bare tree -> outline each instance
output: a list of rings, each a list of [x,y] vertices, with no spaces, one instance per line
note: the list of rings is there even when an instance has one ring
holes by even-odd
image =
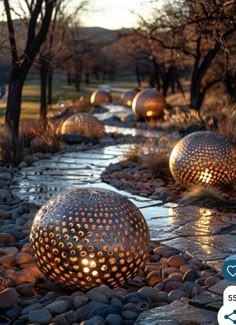
[[[72,56],[71,52],[67,45],[67,40],[70,34],[71,23],[74,21],[78,21],[78,13],[85,10],[88,4],[88,1],[80,1],[76,8],[71,12],[65,9],[69,7],[69,0],[57,0],[57,1],[51,23],[46,40],[41,48],[39,57],[40,77],[40,93],[41,91],[40,100],[40,118],[43,125],[46,125],[47,119],[47,115],[48,105],[52,105],[52,95],[53,73],[55,69],[62,66],[65,61],[69,60]]]
[[[12,9],[10,6],[9,0],[4,0],[4,6],[7,19],[11,52],[11,68],[6,115],[6,125],[11,133],[13,142],[18,138],[19,130],[19,125],[21,109],[22,93],[24,83],[29,71],[40,48],[46,38],[55,4],[56,4],[57,0],[24,0],[24,3],[30,15],[27,26],[27,31],[28,33],[25,47],[23,53],[19,53],[17,46],[14,26],[14,22],[12,18]],[[20,2],[21,6],[23,1]]]
[[[141,25],[138,31],[146,38],[154,42],[158,42],[164,49],[168,49],[174,51],[183,57],[188,57],[192,65],[190,92],[190,106],[199,111],[207,91],[215,84],[223,79],[223,75],[218,75],[211,78],[206,78],[212,66],[219,56],[228,51],[228,45],[230,41],[236,33],[236,0],[229,1],[221,0],[174,0],[168,1],[161,11],[157,9],[153,11],[153,17],[147,22],[141,17]]]

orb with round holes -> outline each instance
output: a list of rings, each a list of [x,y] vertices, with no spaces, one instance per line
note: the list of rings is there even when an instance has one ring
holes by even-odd
[[[132,102],[135,96],[137,95],[138,91],[135,89],[132,89],[128,90],[123,93],[122,93],[121,97],[121,101],[122,105],[130,107],[132,106]]]
[[[72,134],[74,133],[83,135],[91,138],[95,138],[99,139],[103,137],[105,133],[105,128],[103,123],[91,114],[87,113],[78,113],[71,116],[64,121],[61,127],[61,134]]]
[[[68,191],[54,197],[41,208],[34,219],[30,235],[30,244],[35,261],[46,277],[63,287],[78,288],[86,290],[99,285],[105,284],[111,287],[121,286],[134,277],[140,268],[144,267],[149,251],[149,231],[145,219],[137,207],[124,196],[109,190],[97,188],[81,188]]]
[[[166,102],[164,96],[159,95],[157,91],[154,89],[144,89],[135,96],[132,103],[132,110],[135,115],[139,118],[145,119],[146,118],[162,118],[164,114],[164,110],[166,107]]]
[[[176,144],[171,153],[169,162],[171,174],[178,182],[187,187],[193,185],[202,185],[206,187],[214,187],[214,186],[227,184],[232,182],[235,177],[236,158],[234,149],[229,140],[223,136],[211,131],[199,131],[187,135]]]
[[[94,91],[91,96],[90,99],[90,103],[94,106],[99,106],[107,103],[111,103],[112,101],[112,97],[109,91],[105,89],[99,89],[95,91]]]

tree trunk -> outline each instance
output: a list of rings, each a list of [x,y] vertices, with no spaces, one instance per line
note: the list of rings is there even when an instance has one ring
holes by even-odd
[[[226,91],[229,96],[232,103],[235,103],[236,101],[236,72],[234,71],[227,71],[225,74],[224,83]]]
[[[7,106],[5,119],[6,125],[12,136],[13,143],[18,137],[19,133],[19,125],[21,109],[22,91],[26,76],[29,70],[27,66],[25,66],[22,69],[23,66],[15,65],[13,69],[11,70],[9,82],[8,91]]]
[[[67,72],[67,84],[69,87],[72,83],[72,77],[70,72]]]
[[[19,124],[21,108],[22,91],[23,87],[24,81],[12,77],[12,72],[9,83],[9,87],[7,103],[6,120],[6,124],[9,129],[11,134],[12,134],[13,138],[18,138],[19,130]]]
[[[52,105],[52,96],[53,80],[53,70],[51,69],[49,69],[48,78],[48,105]]]
[[[85,75],[85,81],[86,85],[89,85],[90,83],[90,75],[91,74],[87,73]]]
[[[197,110],[199,112],[204,99],[205,93],[201,91],[201,80],[197,72],[193,72],[191,83],[190,92],[190,108]]]
[[[43,127],[45,127],[47,123],[47,89],[48,71],[48,64],[45,59],[46,58],[41,57],[40,60],[40,121]]]
[[[75,75],[75,86],[77,91],[80,91],[80,85],[81,79],[80,81],[80,76],[77,72]]]

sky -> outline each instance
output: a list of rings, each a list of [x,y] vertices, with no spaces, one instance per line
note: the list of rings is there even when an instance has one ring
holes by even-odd
[[[137,22],[137,16],[131,11],[147,14],[147,5],[145,5],[145,0],[91,0],[90,3],[91,3],[89,12],[86,12],[86,19],[81,19],[85,26],[97,26],[106,28],[111,29],[118,29],[124,27],[133,27]]]
[[[148,7],[147,3],[151,0],[88,0],[89,4],[89,9],[83,14],[82,21],[83,25],[88,26],[95,26],[102,27],[110,29],[118,29],[123,27],[127,28],[136,26],[137,20],[137,16],[131,11],[140,13],[144,15],[148,16]],[[10,5],[14,8],[16,12],[20,12],[19,7],[19,1],[24,8],[24,2],[23,0],[10,0]],[[82,0],[72,0],[67,2],[69,2],[68,11],[75,9]],[[0,0],[0,16],[4,17],[3,0]],[[155,3],[160,3],[164,0],[156,0]],[[13,12],[13,16],[17,17]]]
[[[134,27],[137,23],[137,15],[135,12],[148,17],[148,13],[150,12],[150,0],[88,0],[89,4],[89,10],[83,13],[81,20],[84,26],[95,26],[102,27],[110,29],[116,29]],[[16,12],[19,12],[19,1],[24,6],[24,1],[20,0],[10,0],[10,5],[14,8]],[[76,8],[80,2],[77,0],[72,0],[67,2],[69,2],[68,11],[70,11]],[[4,1],[0,0],[0,15],[4,15],[3,2]],[[155,3],[161,4],[163,0],[156,0]],[[14,12],[13,15],[14,18]]]

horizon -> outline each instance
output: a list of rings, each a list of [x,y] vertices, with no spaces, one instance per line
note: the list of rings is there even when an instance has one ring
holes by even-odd
[[[78,16],[81,22],[83,27],[99,27],[111,30],[115,30],[124,28],[128,28],[137,27],[138,23],[138,14],[142,14],[143,16],[147,18],[150,12],[150,7],[148,6],[148,2],[150,5],[150,0],[123,0],[115,1],[111,2],[111,0],[95,0],[90,4],[88,5],[88,9],[83,12]],[[14,4],[14,11],[20,12],[16,9],[20,9],[18,0],[12,0],[10,3],[12,8]],[[77,0],[72,0],[67,10],[72,11],[76,8]],[[5,17],[3,4],[4,3],[0,2],[0,12],[3,21]],[[17,19],[17,15],[15,15],[13,10],[12,15],[13,19]],[[160,0],[156,2],[160,5],[164,2]]]

